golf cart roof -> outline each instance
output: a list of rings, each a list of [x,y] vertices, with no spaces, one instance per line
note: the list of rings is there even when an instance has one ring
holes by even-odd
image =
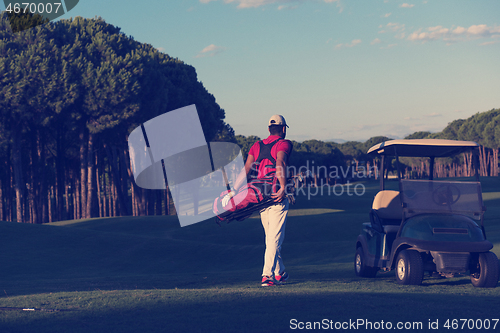
[[[400,140],[392,140],[383,142],[373,146],[368,150],[368,154],[377,155],[395,156],[399,156],[416,157],[441,157],[452,156],[462,152],[471,150],[479,146],[476,142],[470,141],[442,140],[444,139],[402,139]]]

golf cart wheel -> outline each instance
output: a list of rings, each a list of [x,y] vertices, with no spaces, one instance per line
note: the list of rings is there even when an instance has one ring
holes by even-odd
[[[474,287],[490,288],[494,288],[497,286],[499,275],[499,264],[497,256],[492,252],[487,252],[483,253],[480,253],[475,261],[474,265],[475,267],[471,268],[470,276],[471,282]]]
[[[362,247],[358,247],[356,251],[354,263],[354,267],[356,275],[360,277],[368,277],[372,278],[376,276],[378,269],[377,267],[371,267],[366,265],[366,263]]]
[[[420,285],[422,282],[424,271],[423,261],[421,256],[419,252],[414,250],[404,250],[399,253],[396,262],[396,279],[399,284],[410,285]]]

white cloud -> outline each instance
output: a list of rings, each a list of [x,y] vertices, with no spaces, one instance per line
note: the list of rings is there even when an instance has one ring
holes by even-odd
[[[225,47],[217,46],[213,44],[211,44],[203,49],[196,57],[197,58],[208,57],[212,57],[226,50],[226,48]]]
[[[423,116],[429,118],[429,117],[431,118],[436,117],[440,117],[443,115],[435,112],[433,113],[431,113]]]
[[[457,34],[462,34],[467,31],[466,30],[466,29],[462,27],[459,26],[453,30],[452,33]]]
[[[235,0],[237,1],[232,0],[230,1],[226,1],[227,3],[231,2],[235,2],[239,3],[237,8],[255,8],[270,4],[276,3],[280,1],[270,0]]]
[[[352,40],[351,43],[339,44],[336,45],[336,48],[354,47],[362,42],[360,39],[354,39],[356,40]]]
[[[415,41],[420,41],[424,42],[428,41],[441,40],[448,42],[448,43],[461,41],[482,38],[496,38],[500,37],[500,27],[494,26],[495,27],[490,27],[484,24],[479,25],[473,25],[468,28],[466,28],[459,26],[450,29],[440,26],[429,27],[425,30],[421,29],[415,31],[408,36],[408,40]]]
[[[279,7],[278,5],[278,10],[290,10],[297,9],[298,7],[298,5],[280,5]]]
[[[395,44],[390,44],[386,46],[382,47],[379,48],[381,49],[390,49],[398,45],[396,44],[398,43],[393,43]]]
[[[446,33],[450,30],[445,28],[444,28],[441,26],[437,26],[433,27],[429,27],[428,30],[432,32],[436,32],[440,33],[438,32]]]
[[[402,3],[404,4],[402,4],[398,7],[405,8],[411,8],[415,6],[414,4]]]
[[[400,39],[404,39],[406,36],[405,29],[405,24],[402,24],[394,22],[388,22],[385,27],[381,26],[379,26],[379,28],[383,28],[383,30],[381,30],[377,33],[384,33],[391,32],[396,33],[395,38]]]
[[[468,28],[467,31],[468,34],[478,36],[483,36],[488,37],[495,33],[500,33],[500,27],[493,27],[491,28],[484,24],[480,24],[482,25],[473,25]]]
[[[395,32],[401,32],[405,31],[405,24],[402,24],[394,22],[388,22],[385,27],[381,25],[380,24],[379,29],[383,28],[383,30],[380,30],[379,33],[386,33],[390,31]]]
[[[400,31],[404,31],[405,29],[405,24],[396,23],[392,22],[389,22],[386,27],[391,30],[395,32]]]
[[[383,15],[384,18],[389,18],[387,17],[391,16],[392,13],[385,13],[387,14]]]
[[[336,1],[337,5],[336,7],[339,8],[339,13],[342,13],[344,9],[344,7],[341,1],[342,0],[322,0],[326,3],[335,3]],[[283,0],[286,1],[295,1],[293,0]]]
[[[373,45],[382,43],[382,41],[378,38],[376,38],[369,44]]]
[[[441,26],[434,26],[436,27],[431,27],[427,28],[427,32],[421,32],[421,30],[412,33],[408,38],[410,40],[435,40],[445,38],[445,37],[450,31],[450,30]]]
[[[500,41],[488,41],[490,42],[485,42],[478,45],[481,46],[492,45],[500,42]]]
[[[227,4],[232,3],[236,3],[238,8],[256,8],[272,4],[280,4],[278,10],[286,9],[289,4],[296,4],[302,2],[302,0],[222,0]],[[340,8],[339,12],[343,12],[343,7],[340,0],[322,0],[326,3],[337,3],[337,7]],[[200,2],[205,4],[214,1],[218,0],[199,0]]]

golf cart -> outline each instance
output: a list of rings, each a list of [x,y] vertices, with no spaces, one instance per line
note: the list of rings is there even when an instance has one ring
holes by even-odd
[[[486,238],[483,222],[485,208],[482,199],[481,185],[479,181],[477,152],[478,144],[474,142],[430,139],[416,139],[412,140],[393,140],[380,143],[369,149],[368,154],[380,158],[380,190],[375,196],[370,213],[370,222],[363,223],[361,234],[357,237],[354,265],[356,275],[362,277],[374,277],[379,270],[388,271],[396,269],[396,279],[399,284],[418,285],[422,283],[424,272],[429,272],[430,276],[452,277],[456,274],[470,272],[471,283],[476,287],[496,287],[499,275],[499,264],[497,256],[490,251],[494,247]],[[476,181],[441,181],[433,180],[435,158],[453,156],[463,152],[472,152]],[[429,157],[429,180],[403,179],[399,157]],[[384,173],[395,156],[400,191],[386,190]]]

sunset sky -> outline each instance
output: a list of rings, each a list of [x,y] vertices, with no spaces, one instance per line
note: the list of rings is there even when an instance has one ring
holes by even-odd
[[[325,140],[336,139],[363,141],[373,136],[382,135],[397,138],[422,130],[434,132],[442,130],[450,121],[500,107],[500,1],[421,0],[408,2],[392,0],[349,1],[343,0],[144,0],[80,0],[79,4],[62,18],[81,16],[89,18],[100,16],[138,41],[151,44],[159,50],[195,67],[200,80],[226,112],[226,120],[235,130],[236,134],[266,136],[268,118],[275,113],[284,115],[290,126],[288,137],[298,141],[313,139]]]

